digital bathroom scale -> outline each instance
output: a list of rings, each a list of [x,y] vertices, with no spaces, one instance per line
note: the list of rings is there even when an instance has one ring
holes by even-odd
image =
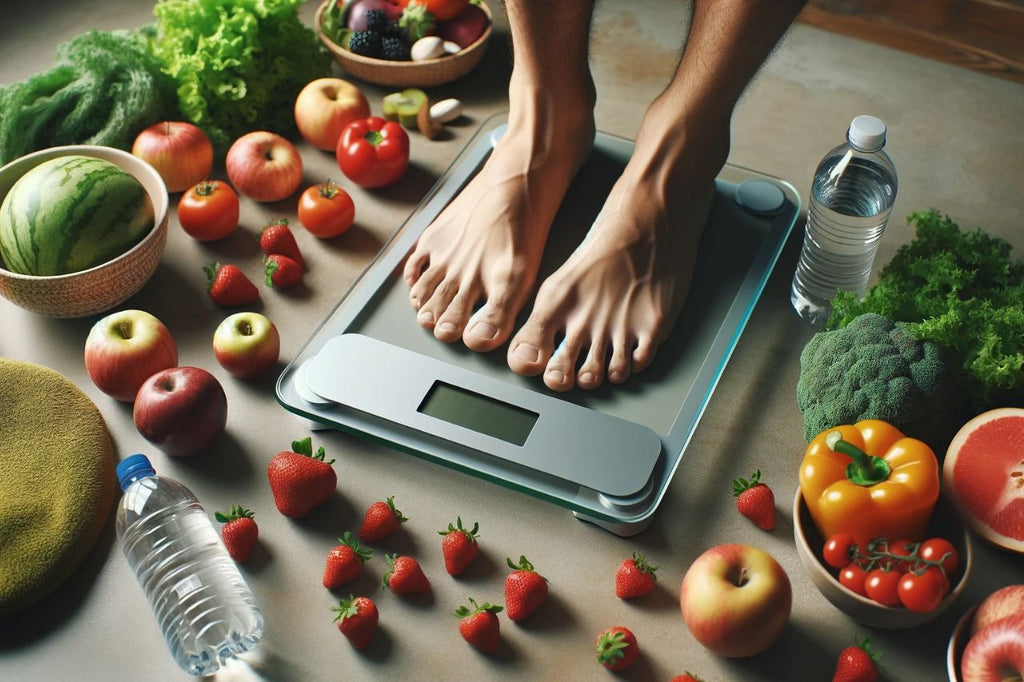
[[[541,377],[520,377],[506,367],[507,343],[487,354],[470,351],[460,342],[445,344],[418,325],[401,272],[404,260],[422,232],[481,167],[504,129],[504,114],[487,120],[402,226],[313,333],[278,379],[275,394],[285,409],[315,422],[316,427],[342,429],[549,501],[571,510],[578,517],[626,537],[648,526],[801,209],[799,195],[788,182],[728,164],[716,180],[716,197],[701,241],[692,286],[675,328],[648,368],[622,384],[556,394],[545,387]],[[552,227],[538,282],[565,260],[587,232],[634,147],[630,140],[598,132],[591,156],[574,180]]]

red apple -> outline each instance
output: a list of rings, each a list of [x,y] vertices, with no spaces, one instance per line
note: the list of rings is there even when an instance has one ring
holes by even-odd
[[[972,621],[971,628],[972,635],[995,621],[1011,615],[1024,614],[1024,585],[1010,585],[997,590],[985,598],[978,607]]]
[[[681,586],[680,601],[683,618],[689,630],[702,645],[721,656],[730,657],[745,657],[760,653],[773,644],[781,634],[788,621],[792,599],[790,580],[784,570],[772,556],[761,550],[747,545],[731,543],[712,547],[696,559],[686,572]]]
[[[192,123],[177,121],[164,121],[153,125],[140,132],[135,139],[131,153],[149,163],[156,169],[163,179],[169,192],[180,192],[209,177],[213,163],[213,150],[212,143],[203,131]]]
[[[233,376],[243,378],[255,377],[264,373],[275,365],[279,357],[280,345],[279,333],[275,325],[265,316],[254,312],[241,312],[229,316],[222,321],[215,331],[213,339],[213,348],[216,359]]]
[[[135,400],[133,415],[135,424],[140,434],[170,456],[181,457],[193,456],[206,450],[224,433],[227,416],[227,402],[225,392],[216,378],[206,370],[196,367],[185,366],[167,369],[154,374],[141,385]]]
[[[961,673],[965,682],[999,682],[1024,679],[1024,614],[1019,613],[995,621],[979,631],[970,638],[964,650],[961,661]]]
[[[302,182],[303,172],[302,161],[298,151],[292,143],[280,135],[267,131],[256,131],[245,134],[233,142],[227,153],[225,162],[228,178],[238,192],[258,202],[278,201],[292,195]]]
[[[176,366],[178,362],[178,353],[172,335],[164,324],[150,313],[140,310],[128,309],[109,314],[94,323],[85,341],[84,358],[87,371],[94,384],[103,392],[120,401],[129,402],[135,399],[138,389],[148,377],[161,370]]]
[[[370,107],[366,98],[356,85],[339,78],[327,77],[313,80],[302,89],[296,99],[294,107],[294,113],[296,124],[303,138],[315,147],[324,150],[334,151],[343,129],[352,121],[370,116]]]

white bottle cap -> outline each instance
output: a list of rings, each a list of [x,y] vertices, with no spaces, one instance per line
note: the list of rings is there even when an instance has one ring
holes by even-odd
[[[850,144],[860,151],[869,152],[876,151],[884,147],[886,140],[886,125],[881,119],[868,115],[859,115],[852,120],[848,131],[847,138]]]

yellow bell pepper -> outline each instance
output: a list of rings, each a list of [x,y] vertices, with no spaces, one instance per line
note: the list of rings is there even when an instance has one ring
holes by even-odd
[[[859,544],[877,537],[918,541],[925,539],[926,527],[940,491],[939,466],[934,452],[924,442],[904,436],[902,432],[884,421],[867,419],[852,425],[842,425],[822,432],[808,445],[799,473],[801,491],[811,516],[824,539],[841,532],[852,534]]]

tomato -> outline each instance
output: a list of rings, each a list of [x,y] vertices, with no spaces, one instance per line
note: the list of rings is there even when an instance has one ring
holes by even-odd
[[[932,538],[921,543],[919,550],[919,557],[923,560],[931,562],[940,562],[943,570],[948,578],[957,568],[959,564],[959,557],[958,552],[954,546],[948,541],[942,538]]]
[[[185,191],[178,202],[178,220],[184,231],[194,238],[201,241],[212,241],[226,237],[235,230],[239,222],[239,199],[234,190],[226,183],[216,180],[204,180]]]
[[[351,122],[343,130],[336,149],[336,156],[339,167],[347,177],[361,187],[370,188],[382,187],[396,182],[404,173],[408,165],[410,148],[408,134],[398,122],[388,121],[380,117],[372,116]]]
[[[887,606],[897,606],[901,603],[898,594],[898,588],[902,574],[896,571],[877,568],[868,572],[865,584],[865,590],[868,597],[874,601]]]
[[[848,589],[862,596],[867,596],[865,589],[865,584],[867,576],[867,572],[855,563],[850,563],[841,570],[839,574],[839,582]]]
[[[335,237],[347,231],[353,223],[355,211],[354,202],[346,191],[329,179],[324,183],[308,187],[300,197],[298,207],[298,218],[305,228],[314,235],[321,238]]]
[[[909,570],[914,563],[916,554],[918,547],[917,543],[909,540],[897,540],[889,544],[888,551],[893,557],[891,561],[891,568],[899,572],[905,572]]]
[[[946,592],[946,585],[941,574],[936,571],[928,570],[920,572],[912,571],[905,574],[900,578],[898,586],[898,600],[909,610],[920,613],[926,613],[934,610],[938,606]]]
[[[831,536],[825,544],[823,551],[823,558],[828,565],[837,568],[841,568],[847,565],[854,558],[854,554],[856,550],[856,545],[854,537],[850,534],[846,533],[838,533]]]
[[[411,4],[418,4],[426,6],[426,11],[432,14],[439,21],[447,21],[457,16],[468,4],[470,0],[399,0],[399,3],[403,8]]]

